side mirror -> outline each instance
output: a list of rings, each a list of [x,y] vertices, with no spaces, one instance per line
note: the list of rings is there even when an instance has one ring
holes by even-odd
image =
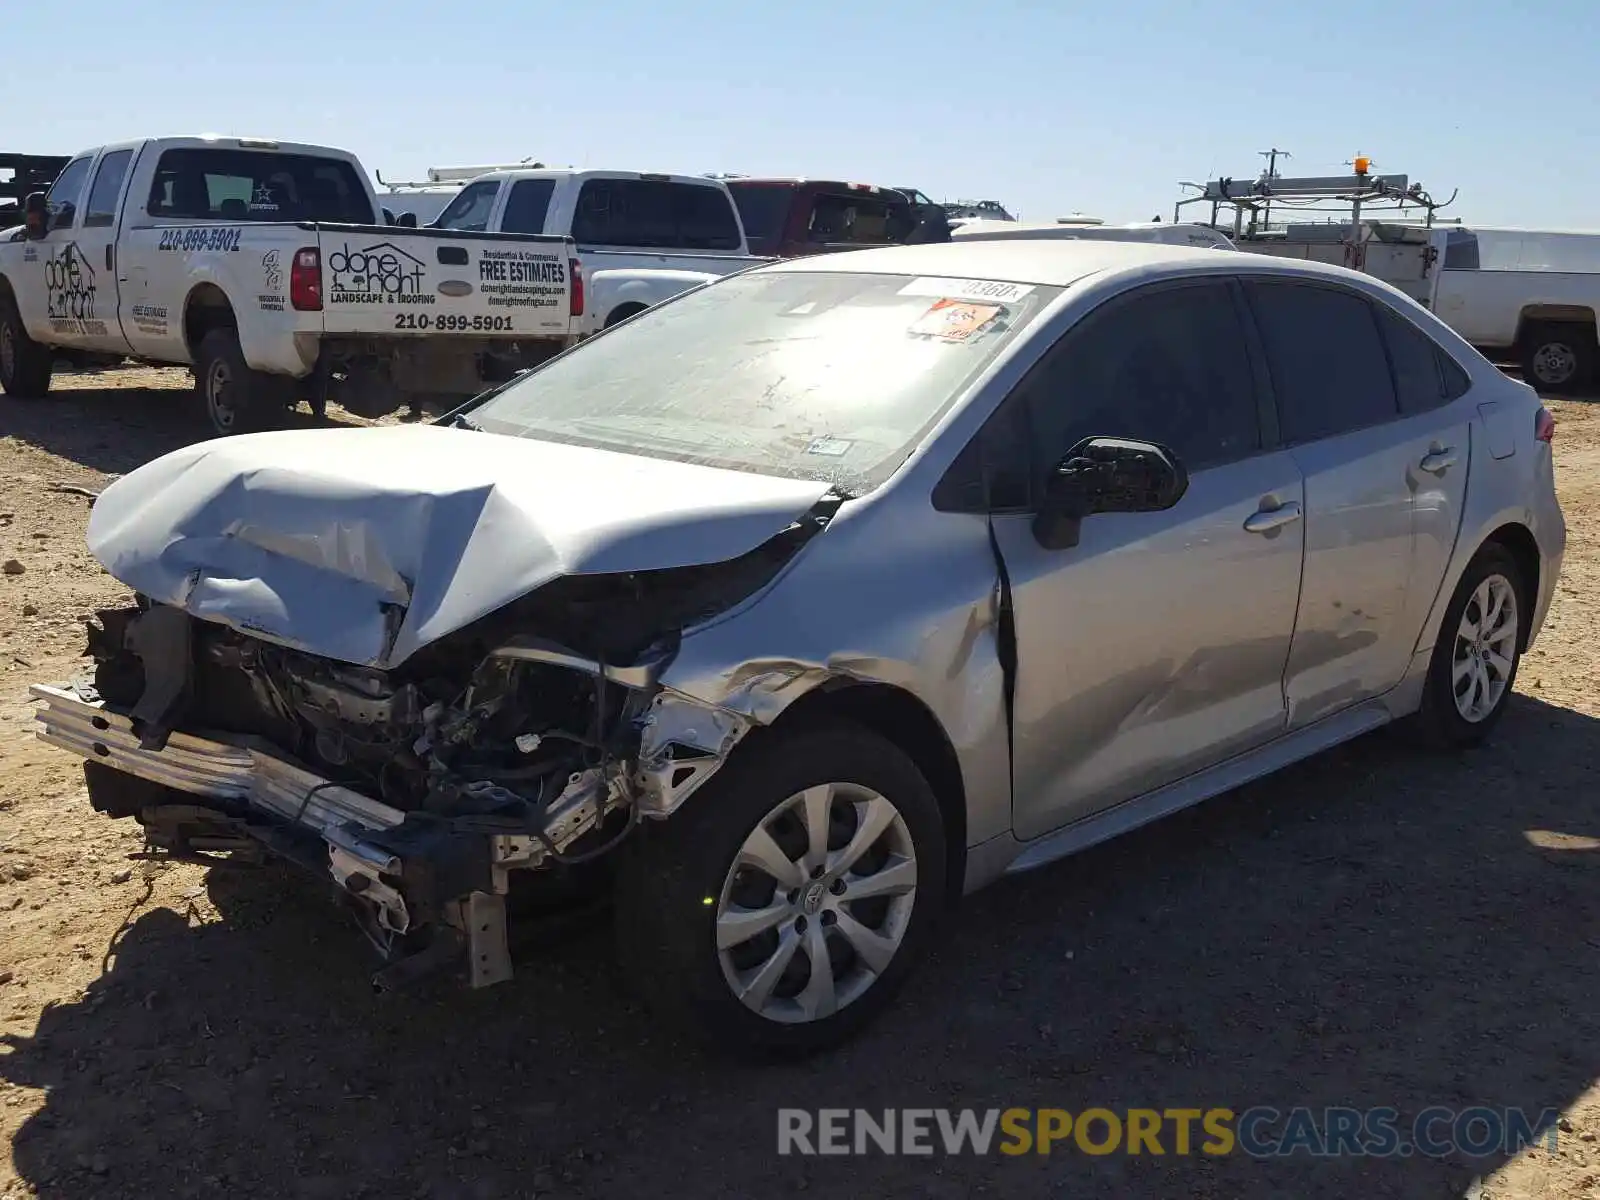
[[[1172,450],[1153,442],[1107,437],[1091,437],[1076,444],[1048,476],[1043,499],[1031,525],[1036,540],[1044,549],[1064,549],[1078,545],[1081,520],[1096,513],[1165,511],[1177,504],[1188,488],[1187,472]]]
[[[42,238],[48,230],[49,220],[45,194],[40,192],[35,192],[27,195],[24,201],[24,222],[28,238],[33,239]]]

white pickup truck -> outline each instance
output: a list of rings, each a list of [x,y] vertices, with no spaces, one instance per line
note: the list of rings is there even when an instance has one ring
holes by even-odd
[[[302,398],[319,410],[331,399],[359,415],[378,416],[424,397],[466,397],[552,356],[575,341],[583,295],[574,244],[561,236],[440,229],[419,230],[380,224],[373,190],[356,157],[337,149],[251,138],[171,137],[108,145],[74,156],[43,198],[31,197],[27,224],[0,235],[0,388],[15,398],[45,394],[58,351],[191,365],[202,410],[218,434],[269,427]]]
[[[429,228],[474,233],[492,232],[569,237],[575,242],[585,278],[587,314],[580,335],[599,331],[692,287],[772,259],[750,255],[737,208],[724,182],[704,177],[617,171],[539,168],[490,171],[468,182]]]

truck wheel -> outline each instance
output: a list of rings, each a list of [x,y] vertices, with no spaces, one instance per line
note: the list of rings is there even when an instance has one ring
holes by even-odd
[[[933,942],[947,903],[945,830],[935,795],[912,761],[893,743],[851,724],[831,724],[796,732],[755,735],[682,809],[660,824],[648,823],[620,857],[614,913],[622,964],[639,997],[691,1034],[719,1050],[761,1055],[815,1052],[843,1041],[882,1011]]]
[[[608,315],[604,323],[604,328],[610,328],[628,319],[645,310],[647,306],[640,304],[626,304],[619,307]]]
[[[289,402],[291,382],[252,369],[246,364],[235,329],[221,328],[208,332],[202,340],[195,373],[197,398],[203,414],[216,434],[225,436],[280,427]]]
[[[49,390],[53,369],[53,353],[50,348],[37,343],[28,335],[14,301],[10,295],[0,295],[0,388],[6,395],[18,399],[43,397]]]
[[[1532,326],[1524,332],[1522,362],[1524,379],[1537,389],[1572,388],[1582,387],[1589,382],[1593,372],[1596,348],[1596,336],[1593,328],[1574,323],[1551,323]]]

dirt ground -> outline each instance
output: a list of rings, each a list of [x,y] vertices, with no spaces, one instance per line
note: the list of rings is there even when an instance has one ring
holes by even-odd
[[[201,867],[140,861],[137,828],[90,811],[76,760],[34,740],[26,685],[75,673],[84,614],[125,595],[82,547],[89,500],[56,486],[89,488],[198,436],[181,371],[65,375],[47,402],[0,401],[0,557],[23,568],[0,576],[0,1112],[0,1197],[289,1196],[869,1196],[1600,1197],[1600,611],[1600,405],[1557,400],[1559,482],[1572,537],[1556,605],[1493,745],[1460,758],[1426,756],[1385,731],[1051,869],[1001,884],[969,902],[939,952],[884,1021],[838,1054],[802,1065],[755,1068],[715,1061],[666,1036],[618,985],[603,929],[553,942],[523,962],[514,983],[479,994],[443,987],[387,998],[370,993],[366,952],[315,881],[284,868]],[[1318,1107],[1482,1105],[1563,1112],[1557,1148],[1489,1158],[1284,1159],[1124,1156],[796,1159],[775,1154],[778,1107]]]

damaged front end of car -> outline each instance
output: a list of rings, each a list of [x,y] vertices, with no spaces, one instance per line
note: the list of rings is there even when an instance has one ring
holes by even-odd
[[[830,500],[737,560],[626,574],[562,576],[385,669],[319,656],[140,597],[132,607],[103,611],[88,626],[92,679],[34,687],[40,738],[85,758],[91,801],[103,813],[138,819],[153,846],[173,855],[248,847],[295,861],[329,877],[383,959],[374,984],[386,988],[465,960],[471,986],[483,987],[511,977],[505,909],[516,883],[593,864],[614,849],[641,820],[665,818],[713,775],[751,726],[750,718],[677,692],[661,682],[685,631],[754,596],[827,521],[836,502]]]

